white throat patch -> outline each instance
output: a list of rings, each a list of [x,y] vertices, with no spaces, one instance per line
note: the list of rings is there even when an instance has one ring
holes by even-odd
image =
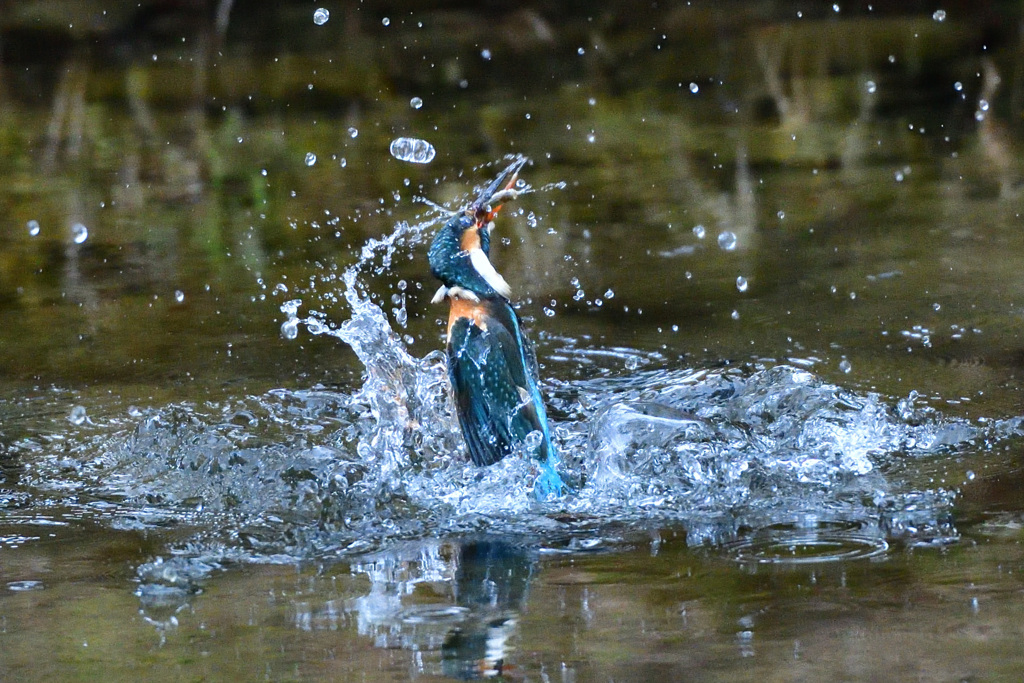
[[[508,284],[492,265],[484,252],[479,248],[474,248],[469,250],[469,254],[472,265],[479,275],[496,291],[502,296],[507,299],[511,298],[511,290]]]

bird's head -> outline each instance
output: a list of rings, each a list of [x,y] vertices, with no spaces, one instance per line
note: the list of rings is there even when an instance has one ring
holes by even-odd
[[[528,160],[520,155],[478,194],[477,198],[463,210],[455,214],[435,236],[428,253],[432,273],[441,281],[443,285],[433,299],[440,302],[447,294],[479,299],[501,297],[508,299],[511,294],[508,284],[489,261],[490,237],[494,218],[504,203],[515,198],[519,194],[514,188],[520,171]]]

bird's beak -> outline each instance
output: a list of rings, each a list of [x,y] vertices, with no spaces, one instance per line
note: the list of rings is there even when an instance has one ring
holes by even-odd
[[[514,199],[518,194],[514,188],[520,171],[529,159],[523,156],[519,156],[498,175],[478,196],[472,206],[475,210],[478,225],[487,225],[498,212],[504,202]]]

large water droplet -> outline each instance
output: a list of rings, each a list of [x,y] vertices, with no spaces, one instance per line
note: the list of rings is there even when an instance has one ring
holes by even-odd
[[[310,152],[305,155],[305,165],[309,167],[313,166],[317,160],[317,156],[313,153]]]
[[[721,249],[727,251],[731,251],[735,249],[737,245],[737,237],[732,231],[724,231],[718,235],[718,244]]]
[[[839,368],[842,372],[847,374],[851,372],[852,368],[852,365],[850,361],[844,358],[839,364]]]
[[[736,279],[736,286],[739,292],[746,292],[748,288],[748,283],[747,279],[743,276],[738,276]]]
[[[297,338],[298,334],[298,320],[295,318],[290,318],[281,324],[281,333],[282,337],[288,340],[293,340]]]
[[[35,219],[27,221],[27,228],[30,236],[34,237],[39,235],[40,231],[40,224]]]
[[[410,106],[414,109],[420,109],[423,105],[423,100],[419,97],[413,97],[410,101]]]
[[[325,24],[329,19],[330,14],[328,10],[324,8],[319,8],[314,11],[313,18],[315,24],[319,26]]]
[[[390,145],[390,153],[397,159],[408,162],[425,164],[433,160],[436,154],[435,148],[427,141],[415,138],[400,137],[392,141]]]
[[[694,235],[699,239],[704,239],[706,232],[705,227],[699,224],[694,226],[692,230]]]
[[[876,82],[872,80],[868,80],[865,84],[866,89],[869,94],[874,94],[877,90],[877,86]]]
[[[937,22],[943,22],[946,18],[946,13],[943,9],[938,9],[933,13],[932,18]]]
[[[484,48],[481,52],[481,57],[485,60],[489,60],[492,58],[492,54],[490,50],[486,48]]]
[[[75,223],[71,229],[73,241],[77,244],[83,244],[88,238],[89,232],[86,226],[80,223]]]
[[[185,298],[184,292],[180,290],[176,290],[174,294],[175,301],[180,304],[184,302]]]
[[[354,127],[349,127],[348,130],[349,137],[354,139],[354,138],[358,137],[359,133],[358,129]]]
[[[696,94],[699,92],[699,87],[697,83],[693,82],[692,81],[689,85],[689,89],[691,93]]]
[[[80,405],[75,405],[72,409],[69,415],[68,420],[76,426],[84,424],[87,418],[87,412],[85,407]]]
[[[386,27],[390,25],[390,20],[387,16],[382,19],[382,25]]]

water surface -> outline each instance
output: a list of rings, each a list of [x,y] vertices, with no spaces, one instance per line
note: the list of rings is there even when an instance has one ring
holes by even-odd
[[[6,678],[392,680],[501,676],[524,680],[1003,679],[1020,670],[1021,443],[1019,307],[1021,235],[1020,74],[1018,17],[1003,6],[763,5],[537,10],[495,5],[482,12],[323,5],[286,4],[259,12],[229,3],[143,6],[22,2],[4,17],[0,94],[0,254],[0,672]],[[435,228],[517,153],[528,156],[525,193],[499,216],[493,259],[514,290],[537,347],[556,440],[575,493],[555,502],[534,502],[531,463],[515,456],[484,470],[468,464],[450,403],[442,355],[444,311],[434,307],[425,251]]]

